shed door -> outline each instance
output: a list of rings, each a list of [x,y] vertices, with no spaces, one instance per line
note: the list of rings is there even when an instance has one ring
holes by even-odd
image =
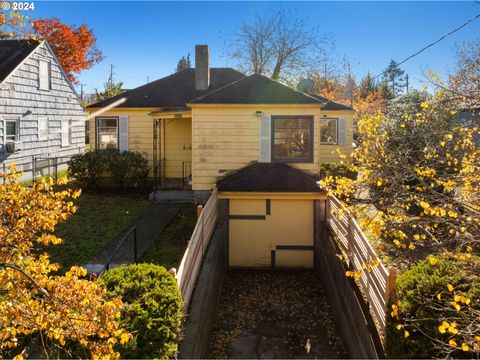
[[[309,268],[313,267],[313,213],[314,204],[313,200],[233,200],[229,200],[229,258],[230,266],[247,267],[294,267]]]

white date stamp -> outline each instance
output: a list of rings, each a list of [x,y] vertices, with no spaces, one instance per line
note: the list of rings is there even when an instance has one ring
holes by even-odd
[[[35,8],[35,3],[33,2],[13,2],[3,1],[2,3],[1,1],[1,6],[2,10],[6,11],[10,10],[15,11],[25,11],[34,10]]]

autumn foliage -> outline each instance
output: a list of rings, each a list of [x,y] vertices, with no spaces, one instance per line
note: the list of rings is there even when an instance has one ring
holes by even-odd
[[[126,343],[132,337],[121,328],[118,322],[122,307],[121,299],[105,300],[106,289],[98,283],[85,279],[86,270],[79,267],[73,267],[63,276],[51,274],[60,268],[57,264],[50,263],[48,255],[41,250],[44,246],[59,244],[62,240],[56,237],[53,233],[57,224],[66,220],[76,210],[71,200],[81,193],[73,190],[54,191],[52,180],[44,180],[29,187],[24,186],[18,182],[19,175],[12,166],[10,175],[4,174],[4,183],[0,187],[0,357],[16,356],[21,357],[27,356],[31,347],[32,339],[37,339],[46,356],[70,356],[111,358],[120,357],[113,348],[116,343]]]
[[[49,43],[67,75],[72,82],[77,82],[76,74],[91,67],[102,60],[102,53],[96,46],[96,40],[93,31],[84,24],[78,27],[74,25],[70,26],[61,22],[58,18],[45,19],[41,18],[32,21],[32,27],[35,34],[41,39],[46,39]]]
[[[20,38],[27,37],[31,34],[28,29],[28,16],[18,11],[8,11],[0,10],[0,39]]]

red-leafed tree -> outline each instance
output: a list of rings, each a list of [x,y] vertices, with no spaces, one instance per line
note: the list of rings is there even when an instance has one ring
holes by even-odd
[[[58,18],[54,18],[47,19],[40,18],[32,21],[33,32],[40,38],[48,41],[67,75],[72,82],[77,82],[77,75],[83,71],[90,68],[103,59],[102,53],[96,46],[96,38],[93,31],[84,24],[80,26],[63,24]]]

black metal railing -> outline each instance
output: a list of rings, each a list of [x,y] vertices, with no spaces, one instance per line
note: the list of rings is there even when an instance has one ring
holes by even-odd
[[[101,270],[101,271],[97,273],[97,276],[100,277],[102,276],[104,272],[110,270],[110,267],[114,259],[117,254],[127,241],[129,239],[130,239],[131,234],[133,234],[133,259],[135,264],[138,260],[137,233],[137,228],[133,227],[123,236],[122,240],[118,243],[116,247],[112,253],[109,259],[105,264]]]

